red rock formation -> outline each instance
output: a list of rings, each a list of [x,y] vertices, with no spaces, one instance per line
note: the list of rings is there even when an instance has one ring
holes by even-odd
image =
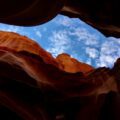
[[[120,60],[118,59],[113,69],[105,68],[106,67],[95,69],[89,66],[89,67],[85,64],[77,62],[76,60],[72,58],[67,59],[70,60],[69,65],[70,65],[72,60],[76,61],[79,67],[82,65],[82,69],[85,65],[85,70],[87,74],[82,73],[84,70],[80,71],[78,69],[74,72],[67,69],[67,71],[61,67],[61,62],[57,62],[59,57],[61,61],[62,60],[60,56],[56,59],[55,59],[47,52],[41,48],[38,44],[26,37],[18,35],[19,34],[8,32],[2,32],[1,30],[0,35],[0,120],[3,116],[6,120],[8,116],[10,119],[25,120],[119,120],[120,118],[119,114],[120,108],[120,97],[119,93],[120,89],[119,87],[120,75]],[[66,68],[66,63],[69,64],[65,61],[64,65]],[[90,68],[90,73],[86,68]],[[66,55],[61,56],[64,58]]]
[[[91,66],[87,64],[80,62],[75,59],[70,57],[71,56],[65,53],[61,53],[63,54],[58,55],[56,59],[59,64],[59,67],[65,71],[68,72],[72,73],[81,72],[85,74],[87,74],[87,72],[89,72],[95,69]]]

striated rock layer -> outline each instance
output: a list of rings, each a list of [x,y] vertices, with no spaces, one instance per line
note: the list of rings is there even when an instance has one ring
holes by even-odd
[[[91,66],[87,64],[80,62],[75,59],[70,57],[71,56],[65,53],[61,53],[63,54],[59,54],[56,58],[56,60],[59,64],[59,68],[63,69],[64,71],[72,73],[81,72],[84,74],[86,74],[88,72],[93,70],[94,68]]]
[[[43,49],[35,42],[28,38],[15,33],[10,32],[6,32],[0,31],[0,119],[7,120],[8,118],[12,120],[120,120],[120,93],[119,95],[120,88],[119,86],[120,82],[120,59],[118,59],[112,69],[106,68],[105,67],[94,69],[92,66],[79,62],[73,58],[66,54],[60,54],[57,58],[53,58],[50,53],[47,52]]]

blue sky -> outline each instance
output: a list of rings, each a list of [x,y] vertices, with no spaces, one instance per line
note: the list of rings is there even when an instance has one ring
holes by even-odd
[[[105,36],[95,29],[91,27],[82,21],[76,18],[70,18],[65,16],[59,15],[52,20],[44,24],[38,26],[30,27],[26,27],[14,26],[10,25],[0,24],[0,30],[11,31],[19,33],[22,35],[28,36],[30,38],[36,41],[45,49],[48,51],[55,57],[59,54],[62,53],[67,53],[69,54],[80,61],[90,64],[95,67],[104,67],[102,66],[112,67],[117,58],[120,57],[120,39],[112,37],[110,37],[106,38]]]

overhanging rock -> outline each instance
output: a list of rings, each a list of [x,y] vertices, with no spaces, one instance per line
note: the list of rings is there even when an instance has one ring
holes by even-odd
[[[10,0],[2,0],[0,6],[0,22],[17,25],[27,26],[43,24],[43,23],[47,22],[53,18],[58,14],[61,14],[66,15],[70,17],[74,17],[82,19],[85,22],[101,31],[104,35],[109,36],[120,37],[120,25],[119,4],[119,0],[73,0],[23,0],[25,1],[17,0],[18,1],[13,0],[9,1]]]

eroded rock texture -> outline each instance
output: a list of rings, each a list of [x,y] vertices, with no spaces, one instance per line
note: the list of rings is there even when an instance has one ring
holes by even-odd
[[[119,88],[120,81],[120,59],[118,59],[112,69],[106,68],[105,67],[96,69],[86,64],[78,62],[78,61],[66,54],[59,55],[56,59],[38,45],[38,44],[26,37],[18,35],[19,34],[8,32],[4,32],[0,31],[0,120],[7,120],[9,119],[14,120],[120,120],[120,93],[119,95],[120,87]],[[67,63],[70,67],[66,67]]]
[[[94,68],[91,66],[87,64],[83,63],[82,63],[71,57],[69,57],[71,56],[65,53],[63,53],[59,55],[56,57],[57,62],[59,63],[59,67],[65,71],[68,72],[72,73],[81,72],[85,74],[86,73],[93,70]]]
[[[119,9],[120,3],[119,5],[119,0],[23,0],[25,1],[17,0],[10,0],[12,1],[6,0],[2,0],[0,4],[0,22],[6,23],[8,24],[23,25],[27,26],[34,25],[43,24],[41,23],[47,22],[53,18],[58,14],[60,13],[61,14],[66,15],[70,17],[76,17],[81,19],[90,25],[96,28],[106,35],[107,36],[111,36],[120,37],[120,20]]]

